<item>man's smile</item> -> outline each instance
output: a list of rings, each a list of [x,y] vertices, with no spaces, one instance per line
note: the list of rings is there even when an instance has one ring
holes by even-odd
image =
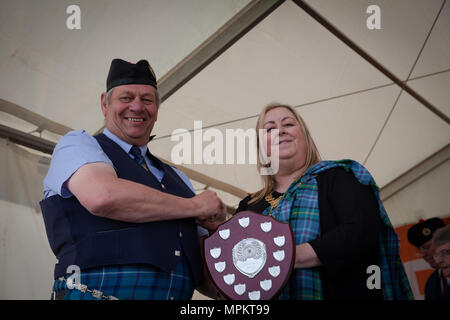
[[[143,122],[147,119],[144,118],[130,117],[129,117],[125,117],[126,120],[134,122]]]

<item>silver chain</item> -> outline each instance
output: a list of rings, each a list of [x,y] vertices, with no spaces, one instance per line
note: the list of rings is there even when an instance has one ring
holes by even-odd
[[[71,290],[75,289],[80,291],[84,293],[90,293],[94,298],[108,300],[120,300],[116,297],[111,295],[112,296],[106,296],[102,291],[94,289],[90,289],[86,286],[87,285],[74,283],[73,278],[66,279],[62,277],[58,279],[66,283],[66,284],[69,290]]]

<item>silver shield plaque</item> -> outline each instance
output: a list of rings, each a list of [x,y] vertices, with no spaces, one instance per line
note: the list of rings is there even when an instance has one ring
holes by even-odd
[[[294,250],[295,246],[291,226],[287,223],[282,223],[271,217],[248,211],[238,213],[232,218],[218,227],[216,231],[204,241],[204,259],[210,277],[223,296],[229,299],[238,300],[267,300],[275,298],[286,284],[292,270],[294,261]]]

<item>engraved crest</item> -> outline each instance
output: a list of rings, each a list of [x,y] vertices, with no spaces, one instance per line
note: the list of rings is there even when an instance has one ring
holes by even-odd
[[[266,261],[266,249],[264,243],[256,239],[252,238],[242,240],[235,245],[232,250],[233,263],[238,270],[243,274],[251,278],[255,277],[258,272],[262,269]]]

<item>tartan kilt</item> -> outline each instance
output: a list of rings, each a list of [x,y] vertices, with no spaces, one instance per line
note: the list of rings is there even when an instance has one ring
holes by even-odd
[[[105,296],[113,296],[119,299],[128,300],[188,300],[192,298],[195,287],[189,266],[185,259],[181,258],[170,274],[150,265],[129,265],[107,266],[96,268],[82,270],[80,283],[87,286],[91,290],[95,289],[103,292]],[[76,289],[69,290],[65,282],[56,278],[52,291],[57,292],[63,290],[67,290],[64,296],[64,300],[98,300],[88,292],[84,293]]]

